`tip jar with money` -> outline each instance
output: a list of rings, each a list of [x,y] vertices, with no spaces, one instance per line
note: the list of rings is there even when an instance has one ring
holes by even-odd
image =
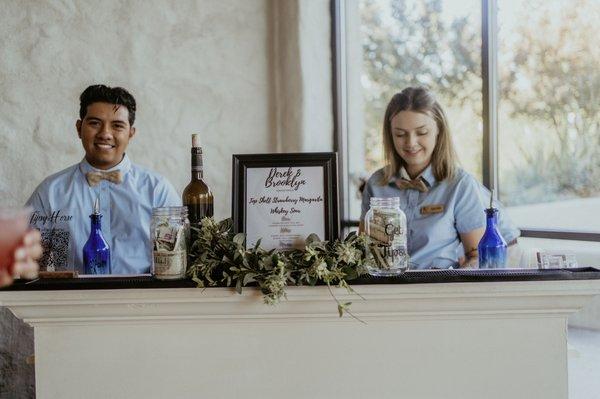
[[[189,239],[190,229],[190,224],[188,218],[187,207],[163,207],[159,208],[153,208],[150,235],[152,242],[153,251],[152,258],[152,267],[151,271],[156,279],[165,280],[169,280],[182,279],[186,277],[187,263],[187,243]]]
[[[372,197],[370,200],[370,208],[365,217],[365,230],[366,234],[370,239],[369,247],[367,253],[367,260],[366,264],[369,274],[376,276],[393,276],[401,274],[408,269],[408,264],[409,258],[407,250],[407,226],[406,217],[400,206],[400,201],[399,197],[383,198]]]

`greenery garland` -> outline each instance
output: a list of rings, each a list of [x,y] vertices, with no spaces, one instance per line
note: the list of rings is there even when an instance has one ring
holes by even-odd
[[[331,292],[331,285],[344,288],[350,292],[355,293],[347,283],[366,273],[365,262],[366,236],[350,233],[344,240],[322,241],[314,233],[307,237],[304,249],[296,249],[289,251],[264,250],[260,246],[260,239],[252,249],[244,246],[245,236],[242,232],[234,235],[231,218],[218,222],[211,218],[203,218],[200,229],[193,229],[197,236],[190,249],[190,264],[188,268],[188,276],[201,287],[214,286],[234,287],[239,294],[244,287],[251,284],[259,286],[266,304],[275,304],[286,297],[285,287],[292,285],[315,285],[319,283],[326,284]],[[351,303],[340,303],[334,295],[341,317],[345,311],[352,315],[348,310]]]

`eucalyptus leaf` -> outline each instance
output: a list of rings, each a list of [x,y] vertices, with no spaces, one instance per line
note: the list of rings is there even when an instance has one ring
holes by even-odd
[[[242,281],[243,286],[245,286],[250,283],[256,281],[255,278],[258,275],[255,273],[246,273],[243,278],[243,283]]]
[[[353,280],[357,278],[358,278],[358,273],[356,269],[357,268],[349,267],[345,267],[343,270],[345,277],[346,280]]]
[[[239,246],[243,246],[244,244],[245,238],[245,234],[243,233],[237,233],[233,238],[233,242]]]
[[[192,279],[197,285],[197,287],[202,288],[204,287],[204,283],[203,280],[202,280],[196,276],[193,276]]]
[[[356,231],[353,231],[349,233],[344,240],[344,242],[349,242],[354,241],[357,237],[358,236]]]
[[[317,234],[313,233],[312,233],[306,238],[305,242],[307,247],[308,246],[316,243],[320,243],[321,241]]]

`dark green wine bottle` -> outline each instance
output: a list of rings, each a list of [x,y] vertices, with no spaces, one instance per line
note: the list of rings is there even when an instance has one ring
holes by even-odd
[[[192,134],[191,163],[191,181],[186,187],[183,192],[182,199],[183,205],[188,207],[188,216],[191,226],[199,229],[202,218],[207,217],[212,217],[214,213],[214,200],[213,195],[209,187],[203,179],[203,169],[202,148],[200,144],[200,138],[198,134]],[[192,244],[195,237],[194,231],[192,228]]]

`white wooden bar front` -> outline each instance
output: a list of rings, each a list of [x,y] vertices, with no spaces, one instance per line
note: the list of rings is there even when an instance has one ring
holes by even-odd
[[[151,289],[0,292],[0,305],[9,307],[14,314],[34,327],[35,341],[37,398],[383,398],[489,399],[526,398],[564,399],[568,397],[567,364],[567,316],[579,309],[600,291],[600,280],[554,281],[354,286],[365,300],[341,290],[334,291],[340,301],[352,301],[352,310],[366,325],[348,317],[338,318],[336,304],[326,287],[289,287],[287,300],[275,306],[264,305],[257,290],[247,288],[241,296],[229,289]]]

